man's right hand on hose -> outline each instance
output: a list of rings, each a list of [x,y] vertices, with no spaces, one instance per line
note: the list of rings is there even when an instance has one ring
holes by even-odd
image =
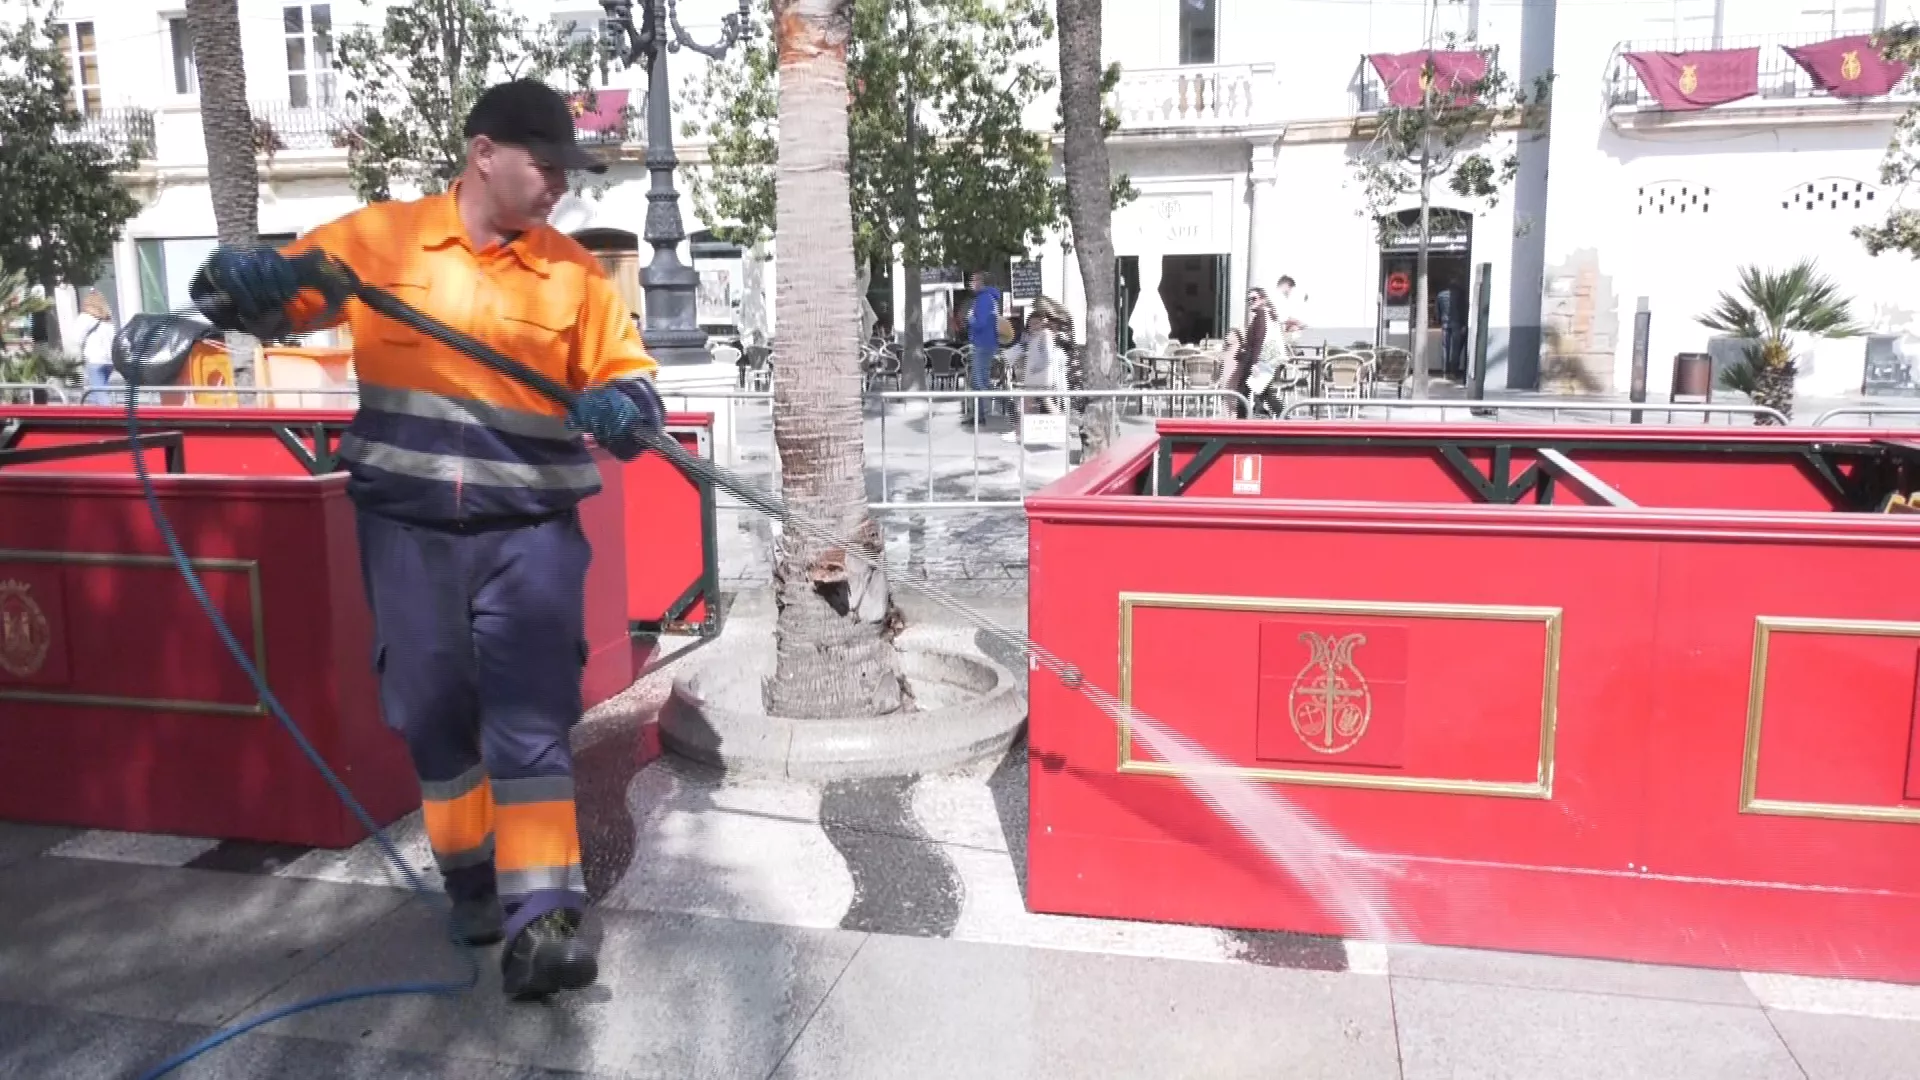
[[[245,332],[260,336],[276,336],[270,330],[285,324],[285,308],[300,292],[302,285],[295,263],[270,246],[241,247],[222,245],[215,249],[188,290],[203,316],[223,330]],[[223,295],[230,303],[213,302]]]

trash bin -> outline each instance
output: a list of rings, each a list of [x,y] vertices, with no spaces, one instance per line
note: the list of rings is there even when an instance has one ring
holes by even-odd
[[[1672,391],[1670,400],[1675,403],[1705,403],[1711,400],[1713,373],[1712,359],[1710,353],[1677,353],[1675,360]]]

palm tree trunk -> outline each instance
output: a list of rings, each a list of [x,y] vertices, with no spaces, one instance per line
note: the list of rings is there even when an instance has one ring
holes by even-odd
[[[1755,374],[1754,404],[1775,409],[1788,418],[1792,417],[1795,392],[1795,376],[1790,347],[1783,344],[1768,343],[1762,347],[1762,362]],[[1772,423],[1763,419],[1762,423]]]
[[[858,317],[850,193],[846,66],[853,0],[773,0],[779,66],[779,153],[776,178],[776,231],[781,249],[776,272],[780,357],[774,382],[774,431],[786,503],[795,513],[880,554],[879,533],[866,508]],[[774,579],[777,607],[775,672],[764,688],[764,704],[771,715],[803,719],[883,715],[908,702],[891,633],[897,624],[883,574],[830,545],[787,529],[779,538]]]
[[[192,33],[210,192],[219,240],[224,244],[250,246],[258,241],[259,176],[255,129],[248,100],[236,0],[187,0],[186,11]],[[253,385],[253,341],[242,334],[228,334],[227,343],[239,385]]]
[[[1105,134],[1102,95],[1102,0],[1058,0],[1057,7],[1061,79],[1060,96],[1065,135],[1064,160],[1069,218],[1086,301],[1084,354],[1087,389],[1110,389],[1117,386],[1117,327],[1115,260],[1112,232],[1113,179]],[[1089,453],[1099,453],[1118,433],[1113,402],[1094,399],[1086,409],[1084,423]]]

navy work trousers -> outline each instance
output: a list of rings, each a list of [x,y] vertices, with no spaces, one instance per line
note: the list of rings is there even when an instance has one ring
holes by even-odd
[[[375,660],[385,721],[405,739],[422,786],[425,825],[449,893],[455,900],[484,897],[497,891],[507,910],[509,938],[533,919],[556,908],[583,910],[586,902],[573,794],[570,731],[582,712],[581,681],[585,658],[584,589],[591,550],[574,512],[536,524],[466,534],[406,523],[363,511],[357,515],[364,582],[375,625]]]

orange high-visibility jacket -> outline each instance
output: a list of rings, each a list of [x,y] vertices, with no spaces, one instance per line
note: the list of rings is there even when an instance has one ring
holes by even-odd
[[[404,520],[472,525],[498,519],[542,517],[566,510],[601,487],[599,474],[581,437],[566,429],[563,410],[541,396],[425,335],[353,301],[344,308],[354,343],[361,407],[337,448],[351,475],[349,494],[361,508]],[[316,229],[284,249],[289,256],[317,248],[347,264],[365,283],[382,287],[413,307],[578,391],[594,386],[651,379],[658,365],[646,353],[632,315],[593,256],[569,237],[545,225],[478,252],[471,247],[451,192],[414,201],[374,203]],[[301,331],[322,329],[319,299],[304,294],[289,311]]]

